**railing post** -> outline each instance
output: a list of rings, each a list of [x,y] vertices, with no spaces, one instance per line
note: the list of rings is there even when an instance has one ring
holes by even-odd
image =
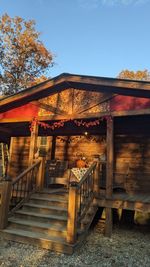
[[[99,192],[99,186],[100,172],[100,163],[98,159],[96,162],[95,160],[96,164],[94,171],[94,192],[96,195],[97,196]]]
[[[77,195],[78,191],[77,184],[76,182],[72,182],[70,185],[69,190],[68,207],[68,214],[67,231],[67,242],[73,244],[75,243],[77,235],[76,236],[77,232],[77,198],[78,200]]]
[[[1,186],[1,193],[0,210],[0,229],[3,229],[7,227],[8,219],[8,215],[10,202],[12,186],[12,182],[9,180],[4,180],[6,181],[2,181]]]
[[[42,190],[44,186],[45,169],[45,164],[46,158],[44,153],[39,155],[41,156],[37,159],[41,160],[37,176],[36,183],[36,187],[38,190]]]

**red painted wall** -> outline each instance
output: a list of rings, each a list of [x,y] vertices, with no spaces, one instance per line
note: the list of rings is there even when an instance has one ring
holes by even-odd
[[[28,118],[26,119],[30,120],[34,117],[38,115],[38,110],[40,109],[36,106],[30,103],[27,104],[17,108],[15,108],[6,112],[0,114],[0,119],[4,119],[17,118]]]
[[[139,98],[135,97],[125,96],[118,95],[111,99],[110,103],[110,107],[111,111],[117,111],[134,110],[145,109],[150,108],[150,99],[144,98]]]
[[[111,111],[115,111],[132,110],[145,109],[150,108],[150,99],[143,98],[139,98],[126,96],[117,95],[119,96],[116,96],[110,100],[110,107]],[[6,119],[20,118],[29,120],[29,121],[33,119],[31,118],[38,116],[39,107],[36,106],[30,103],[27,104],[22,106],[0,114],[0,120],[3,119],[3,121]]]

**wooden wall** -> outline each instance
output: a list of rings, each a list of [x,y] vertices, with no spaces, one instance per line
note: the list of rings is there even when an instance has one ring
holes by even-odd
[[[17,175],[18,175],[24,170],[28,167],[29,151],[30,141],[30,137],[13,137],[11,138],[10,149],[10,160],[8,172],[9,176],[13,178],[14,180]]]
[[[114,168],[115,166],[114,179],[114,187],[119,187],[125,189],[127,193],[149,193],[150,189],[150,137],[147,135],[141,135],[137,136],[133,135],[116,135],[115,138],[115,143],[114,147],[115,151],[115,161]],[[71,167],[75,166],[76,160],[82,155],[86,157],[87,161],[92,161],[94,154],[103,154],[105,151],[105,137],[96,135],[88,136],[73,136],[69,137],[65,136],[59,136],[55,137],[49,136],[46,142],[39,137],[38,146],[45,147],[47,151],[47,159],[55,158],[61,160],[68,160]],[[10,154],[10,170],[9,172],[10,176],[15,178],[22,171],[27,168],[28,164],[30,137],[14,137],[11,139]]]
[[[56,159],[69,161],[71,166],[75,165],[76,160],[82,155],[86,157],[87,161],[92,161],[94,154],[100,154],[104,153],[105,147],[105,142],[104,137],[96,136],[88,136],[90,137],[82,136],[73,136],[69,137],[63,136],[51,137],[53,136],[48,136],[45,143],[45,137],[38,137],[38,147],[46,148],[47,152],[47,159],[55,158]],[[15,177],[21,172],[28,167],[29,148],[30,142],[30,137],[11,137],[10,154],[10,168],[9,173],[11,177]]]
[[[142,192],[149,193],[150,191],[150,137],[146,135],[133,135],[119,135],[115,137],[115,177],[114,175],[115,185],[120,184],[121,188],[123,184],[123,186],[128,193],[134,193],[139,192],[144,193]]]
[[[13,137],[11,138],[10,149],[10,160],[8,172],[9,174],[13,179],[28,167],[29,153],[30,141],[30,137]],[[47,159],[51,158],[51,151],[52,141],[52,137],[50,136],[51,137],[46,137],[46,144],[44,138],[38,137],[38,147],[42,147],[46,148],[47,154]]]
[[[84,136],[77,136],[65,137],[57,136],[56,141],[55,158],[62,160],[68,160],[71,166],[75,165],[76,161],[76,160],[80,158],[80,155],[84,156],[87,160],[87,162],[92,161],[95,154],[103,154],[105,150],[105,137],[103,136],[94,135],[90,136],[86,136],[82,135]]]

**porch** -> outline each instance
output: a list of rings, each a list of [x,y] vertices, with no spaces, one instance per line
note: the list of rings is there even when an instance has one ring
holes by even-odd
[[[78,158],[77,152],[80,154],[84,153],[87,163],[87,173],[94,160],[95,155],[100,155],[105,156],[107,160],[98,158],[97,180],[97,184],[94,185],[93,200],[97,207],[104,207],[106,210],[106,215],[105,234],[111,237],[112,227],[112,208],[118,208],[141,211],[142,212],[149,212],[149,200],[150,172],[149,163],[150,159],[149,150],[149,138],[148,134],[149,126],[149,115],[117,117],[102,121],[100,124],[87,129],[84,127],[72,127],[73,122],[69,121],[61,128],[55,130],[55,136],[51,129],[45,129],[36,123],[34,125],[33,130],[30,134],[28,123],[12,123],[8,126],[13,129],[15,137],[11,137],[10,152],[10,163],[8,169],[8,174],[16,180],[16,176],[20,178],[20,173],[25,171],[30,166],[32,166],[35,159],[38,148],[44,152],[44,169],[40,173],[45,179],[44,184],[62,183],[70,189],[70,176],[68,172],[75,165]],[[45,176],[45,171],[48,167],[47,163],[53,161],[68,161],[68,168],[62,177],[56,174],[57,181],[51,172],[48,179]],[[86,197],[87,207],[90,208]],[[94,118],[89,120],[94,122]],[[89,119],[84,121],[88,123]],[[138,135],[135,134],[138,129]],[[72,202],[75,202],[76,196]],[[142,128],[138,126],[142,124]],[[120,194],[117,190],[121,190]],[[71,134],[66,136],[66,133]],[[51,123],[47,121],[45,123]],[[26,138],[24,135],[26,132]]]

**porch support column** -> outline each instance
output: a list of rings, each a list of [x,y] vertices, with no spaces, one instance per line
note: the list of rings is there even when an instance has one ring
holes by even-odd
[[[39,153],[39,158],[37,159],[41,160],[41,161],[38,173],[36,179],[36,187],[38,190],[42,190],[44,187],[45,170],[46,158],[46,150],[40,150]]]
[[[31,166],[33,162],[34,156],[37,151],[36,152],[37,145],[38,131],[38,127],[39,129],[38,124],[36,120],[33,126],[32,132],[31,133],[30,144],[29,153],[29,157],[28,166]]]
[[[106,199],[112,197],[113,188],[113,184],[114,160],[114,123],[113,118],[111,118],[107,120],[107,136],[106,141],[107,139],[107,155],[106,172]],[[112,209],[110,208],[106,208],[106,214],[105,231],[105,235],[108,237],[110,237],[112,233]]]
[[[56,140],[57,136],[53,136],[52,138],[52,142],[51,153],[51,160],[54,160],[55,158],[56,142]]]

